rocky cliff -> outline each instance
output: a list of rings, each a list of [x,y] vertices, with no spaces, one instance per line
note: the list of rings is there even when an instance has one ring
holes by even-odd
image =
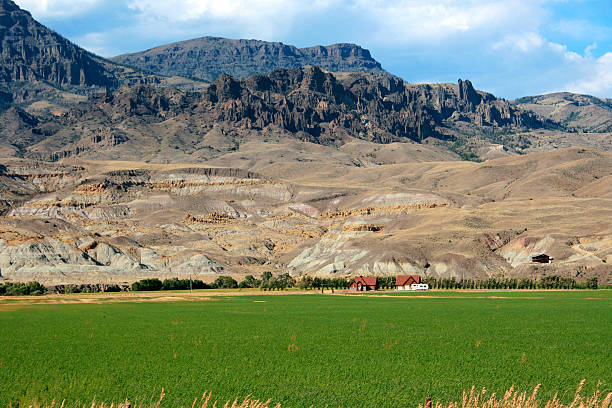
[[[266,75],[256,75],[240,80],[224,74],[202,92],[185,92],[173,88],[144,85],[128,87],[97,97],[61,116],[41,122],[24,114],[19,115],[21,126],[10,134],[0,135],[7,146],[13,146],[14,155],[55,160],[88,152],[106,158],[105,150],[121,144],[122,150],[113,152],[113,158],[127,158],[130,145],[166,148],[193,153],[204,146],[199,145],[213,129],[218,129],[224,140],[218,140],[215,149],[234,149],[238,140],[248,140],[259,135],[274,132],[315,144],[340,146],[355,138],[376,143],[439,141],[448,142],[466,139],[465,134],[457,131],[458,127],[473,126],[468,139],[477,139],[482,129],[530,130],[544,128],[552,123],[486,93],[475,90],[470,82],[460,80],[459,84],[411,85],[398,78],[387,75],[365,73],[335,74],[326,72],[316,67],[305,67],[289,70],[281,69]],[[166,147],[160,138],[168,138],[175,128],[176,133]],[[151,150],[141,150],[139,158],[149,154]]]
[[[238,80],[226,75],[219,77],[204,94],[198,109],[211,115],[215,122],[231,122],[241,126],[261,128],[274,125],[297,134],[302,138],[320,143],[333,143],[349,136],[381,143],[397,141],[421,141],[429,137],[444,139],[448,137],[442,128],[449,127],[447,122],[465,121],[481,126],[541,128],[547,123],[532,113],[523,111],[489,94],[476,91],[470,81],[459,81],[458,87],[446,85],[409,85],[399,78],[386,75],[357,73],[336,76],[313,66],[290,70],[279,70],[267,75],[255,75],[244,80]]]
[[[226,74],[239,78],[243,78],[258,73],[268,73],[281,68],[291,69],[308,65],[315,65],[329,71],[357,71],[384,72],[380,64],[372,58],[369,51],[354,44],[337,44],[304,48],[299,48],[281,43],[252,40],[237,40],[213,37],[205,37],[196,39],[165,45],[137,53],[123,55],[112,58],[113,61],[164,75],[176,75],[200,78],[212,82],[222,74]]]
[[[59,85],[71,85],[108,87],[116,85],[116,80],[103,63],[101,59],[73,44],[56,33],[35,21],[27,11],[21,10],[12,0],[0,0],[0,80],[5,82],[16,81],[46,81]]]

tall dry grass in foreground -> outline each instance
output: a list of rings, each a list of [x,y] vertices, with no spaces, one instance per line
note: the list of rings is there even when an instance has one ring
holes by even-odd
[[[581,392],[586,380],[582,380],[577,389],[573,400],[569,405],[563,404],[558,398],[557,394],[549,401],[544,402],[537,400],[537,394],[541,385],[537,385],[531,393],[517,391],[512,387],[504,393],[503,397],[499,398],[495,393],[488,395],[485,389],[477,393],[474,386],[468,394],[464,390],[461,402],[429,402],[424,405],[419,404],[418,408],[612,408],[612,392],[602,395],[598,388],[591,396],[583,396]],[[194,400],[191,408],[281,408],[281,404],[271,405],[271,399],[264,402],[252,399],[250,395],[240,401],[237,397],[234,401],[227,401],[223,406],[216,401],[212,401],[212,392],[205,392],[201,397]],[[113,403],[109,404],[93,401],[89,408],[159,408],[165,396],[163,388],[159,401],[149,406],[131,404],[128,400],[119,404]],[[50,404],[32,404],[29,408],[68,408],[63,401],[60,405],[54,401]],[[78,405],[79,408],[88,408],[89,405]],[[311,404],[310,408],[315,407]]]
[[[228,401],[222,406],[216,401],[211,401],[212,392],[204,392],[201,398],[195,398],[191,408],[272,408],[271,400],[268,400],[264,402],[252,399],[250,395],[246,397],[240,403],[238,397],[233,401]],[[93,400],[89,408],[159,408],[165,396],[164,388],[162,391],[158,402],[149,406],[141,405],[134,405],[127,400],[118,404],[112,403],[108,404],[103,402],[97,402]],[[29,408],[68,408],[64,401],[60,404],[56,404],[55,399],[50,405],[46,404],[43,405],[37,404],[30,405]],[[87,408],[88,405],[78,405],[79,408]],[[277,404],[273,408],[281,408],[281,404]]]
[[[503,398],[498,398],[494,392],[488,396],[485,388],[480,392],[476,392],[474,386],[468,395],[464,390],[462,401],[458,402],[443,403],[435,402],[435,408],[539,408],[543,406],[545,408],[612,408],[612,391],[603,398],[598,388],[592,396],[582,396],[581,392],[586,380],[582,380],[577,389],[573,401],[568,405],[563,404],[558,398],[556,393],[552,399],[542,404],[537,398],[537,394],[541,385],[537,385],[529,396],[524,392],[517,391],[512,387],[504,393]],[[424,407],[431,408],[431,402]],[[418,408],[424,408],[422,404]]]

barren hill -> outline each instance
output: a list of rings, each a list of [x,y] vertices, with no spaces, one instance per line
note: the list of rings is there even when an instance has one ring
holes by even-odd
[[[22,82],[29,83],[40,81],[63,87],[77,86],[84,87],[116,88],[120,85],[132,83],[146,83],[159,82],[159,78],[111,62],[95,55],[79,47],[33,19],[30,13],[21,9],[11,0],[0,0],[0,41],[2,52],[0,56],[0,81],[6,84]]]
[[[77,103],[85,101],[87,96],[136,84],[154,84],[158,86],[174,86],[189,90],[201,88],[202,83],[185,78],[173,78],[147,73],[115,63],[93,54],[79,47],[57,33],[36,21],[29,12],[21,9],[11,0],[0,0],[0,112],[12,107],[18,107],[36,116],[57,115],[64,113]]]
[[[299,48],[281,43],[255,40],[238,40],[214,37],[203,37],[195,39],[160,46],[141,52],[122,55],[112,58],[112,61],[169,76],[176,75],[200,78],[212,82],[222,74],[226,74],[239,78],[243,78],[256,74],[266,74],[281,68],[291,69],[309,65],[318,66],[326,70],[336,72],[345,71],[350,72],[355,71],[384,72],[380,64],[372,58],[369,51],[354,44],[335,44],[328,46],[317,46],[305,48]]]
[[[69,160],[61,165],[10,159],[0,175],[12,197],[4,195],[8,206],[0,220],[0,269],[5,278],[25,280],[36,279],[51,283],[128,282],[139,277],[196,275],[209,280],[220,274],[257,274],[267,270],[324,276],[368,274],[389,275],[415,273],[424,275],[481,278],[493,276],[534,277],[549,273],[581,278],[596,275],[602,282],[612,280],[611,153],[594,149],[573,148],[477,163],[467,162],[427,162],[359,168],[338,163],[326,165],[297,162],[289,157],[283,162],[261,167],[260,172],[203,165],[157,165],[129,162],[88,162]],[[554,264],[536,266],[530,263],[531,254],[545,252],[554,257]]]
[[[515,101],[516,105],[524,109],[533,111],[543,116],[566,125],[573,128],[582,130],[586,132],[593,132],[608,133],[612,132],[612,100],[599,98],[593,96],[576,94],[565,92],[563,93],[557,93],[519,98]]]

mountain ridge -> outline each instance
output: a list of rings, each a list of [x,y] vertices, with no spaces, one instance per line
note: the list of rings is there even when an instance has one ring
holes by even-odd
[[[557,121],[575,129],[590,132],[604,133],[605,132],[612,132],[612,99],[600,98],[594,96],[567,92],[557,92],[555,93],[522,97],[517,99],[513,102],[516,106],[533,111],[547,118]]]
[[[29,12],[21,9],[12,0],[0,0],[0,35],[2,52],[0,56],[0,78],[3,82],[24,81],[47,81],[62,86],[76,85],[85,86],[113,87],[117,85],[113,76],[104,65],[101,58],[77,46],[58,34],[33,19]]]
[[[370,51],[355,44],[339,43],[326,46],[315,46],[300,48],[279,42],[269,42],[258,40],[234,39],[207,36],[158,46],[144,51],[116,56],[109,59],[123,64],[166,75],[177,75],[200,78],[212,82],[223,73],[239,78],[244,78],[254,74],[265,74],[281,68],[290,69],[308,65],[314,65],[333,72],[346,71],[385,72],[379,62],[372,58]]]
[[[236,140],[259,139],[258,134],[276,133],[298,140],[323,145],[340,146],[355,138],[381,144],[396,142],[424,142],[428,140],[446,142],[469,139],[458,130],[475,131],[484,136],[482,129],[545,129],[556,124],[514,106],[487,93],[475,90],[470,81],[459,80],[457,85],[413,85],[385,74],[355,73],[337,74],[326,72],[317,67],[304,67],[290,70],[281,69],[266,75],[257,74],[242,80],[224,74],[201,92],[185,92],[174,88],[143,85],[128,87],[96,97],[60,116],[34,122],[26,120],[28,115],[6,112],[0,116],[0,124],[5,120],[22,123],[8,134],[1,135],[6,146],[14,146],[14,155],[49,160],[55,160],[85,153],[105,157],[111,150],[116,158],[129,155],[127,147],[136,143],[155,151],[155,146],[168,152],[179,150],[191,155],[211,148],[211,144],[201,145],[209,133],[220,132],[220,137],[212,148],[219,153],[231,151]],[[137,148],[141,155],[129,159],[137,159],[151,153]],[[166,146],[162,140],[176,140]],[[478,139],[478,133],[471,138]]]

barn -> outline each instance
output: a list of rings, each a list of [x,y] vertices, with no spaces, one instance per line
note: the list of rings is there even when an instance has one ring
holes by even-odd
[[[535,263],[552,263],[553,258],[549,256],[546,254],[541,254],[533,256],[532,257],[532,262]]]
[[[367,277],[359,276],[354,279],[350,286],[350,290],[357,291],[368,291],[377,290],[377,277]]]
[[[396,281],[395,288],[397,290],[411,290],[411,285],[414,284],[420,284],[421,282],[421,277],[418,275],[400,275],[396,277]]]

